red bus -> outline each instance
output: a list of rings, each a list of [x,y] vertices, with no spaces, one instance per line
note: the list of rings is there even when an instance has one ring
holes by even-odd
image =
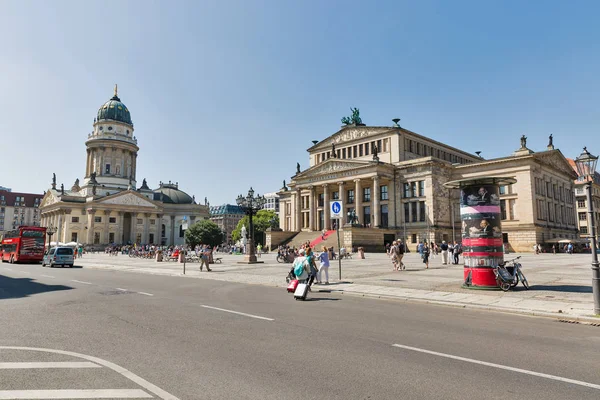
[[[42,261],[45,249],[46,227],[28,226],[20,226],[17,230],[10,231],[5,234],[1,243],[2,249],[2,253],[1,258],[3,262],[9,261],[10,263],[21,262],[29,262],[34,263]]]

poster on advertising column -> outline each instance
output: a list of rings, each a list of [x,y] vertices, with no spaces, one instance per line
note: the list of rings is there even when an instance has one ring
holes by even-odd
[[[463,254],[465,267],[494,267],[503,261],[503,251],[499,189],[498,185],[471,185],[461,188],[461,213]]]

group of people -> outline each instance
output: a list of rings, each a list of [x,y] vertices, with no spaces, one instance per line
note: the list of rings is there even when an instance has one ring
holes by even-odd
[[[430,246],[425,240],[417,245],[417,251],[420,255],[426,269],[429,267],[429,261],[431,256],[437,256],[441,251],[442,257],[442,265],[448,265],[449,255],[452,259],[452,264],[459,264],[459,257],[462,252],[462,246],[457,242],[449,244],[444,240],[440,245],[433,243]],[[394,240],[391,245],[387,246],[387,254],[391,259],[393,266],[393,271],[397,271],[406,269],[406,267],[402,261],[406,248],[402,240]]]
[[[297,257],[295,257],[292,269],[289,273],[299,280],[304,280],[308,283],[309,289],[314,284],[322,284],[329,285],[329,251],[324,245],[321,253],[317,255],[310,246],[309,242],[302,244],[301,248],[297,249]],[[300,265],[302,268],[302,272],[298,274]],[[322,280],[323,272],[325,276],[325,281]],[[317,260],[319,264],[317,268]]]

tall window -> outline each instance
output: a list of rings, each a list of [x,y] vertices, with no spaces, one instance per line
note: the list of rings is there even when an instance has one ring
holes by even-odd
[[[366,226],[370,225],[371,221],[371,219],[370,206],[365,206],[364,208],[363,206],[363,211],[364,215],[363,220],[364,226]]]
[[[384,185],[380,186],[380,199],[383,200],[389,200],[388,195],[388,187],[387,185]]]
[[[371,188],[363,188],[363,199],[365,202],[369,202],[371,199]]]
[[[580,233],[582,234],[586,234],[588,233],[588,229],[587,226],[584,226],[580,227]]]
[[[417,186],[416,182],[411,182],[411,192],[412,197],[417,197]]]
[[[410,210],[409,212],[410,203],[404,203],[404,221],[406,222],[410,222]]]
[[[501,220],[505,220],[507,219],[506,204],[506,200],[502,199],[504,200],[500,200],[501,218]]]
[[[420,222],[425,222],[426,220],[426,211],[425,202],[421,201],[419,203],[420,212],[419,219]]]
[[[353,204],[355,201],[355,194],[353,189],[347,191],[347,198],[348,204]]]
[[[586,201],[584,200],[578,200],[577,203],[578,208],[585,208],[586,206]]]
[[[338,191],[334,191],[332,195],[333,200],[339,200],[339,193]]]
[[[410,196],[410,187],[409,183],[404,183],[404,198],[409,198]]]
[[[363,155],[363,145],[361,144],[359,145],[358,146],[359,152],[359,156],[362,157]]]
[[[95,216],[94,218],[94,222],[96,223],[100,223],[102,221],[102,217],[98,216]]]
[[[319,207],[323,207],[324,205],[324,193],[320,193],[318,198],[318,205]]]
[[[78,235],[78,233],[76,232],[72,232],[71,237],[71,241],[77,243]]]
[[[411,204],[412,222],[417,222],[417,203],[415,202],[413,202],[409,204]]]
[[[419,186],[419,196],[424,196],[425,194],[424,185],[424,181],[420,181],[418,182]]]
[[[342,158],[345,159],[346,159],[346,148],[342,149]]]
[[[578,213],[578,217],[580,221],[586,221],[587,219],[587,213],[583,212],[579,212],[581,213]]]
[[[109,235],[109,243],[115,243],[115,234],[114,232],[110,232]]]
[[[380,221],[381,227],[386,228],[388,227],[388,205],[386,204],[380,206]]]
[[[508,188],[504,185],[503,185],[499,187],[499,194],[502,195],[506,194],[506,188]]]
[[[94,244],[100,244],[100,232],[94,232]]]

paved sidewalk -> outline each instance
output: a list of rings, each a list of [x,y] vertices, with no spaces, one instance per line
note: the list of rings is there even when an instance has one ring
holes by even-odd
[[[600,323],[600,318],[593,317],[591,256],[587,254],[568,255],[564,254],[515,254],[506,255],[505,260],[521,255],[522,268],[532,288],[526,291],[521,284],[514,290],[503,292],[499,290],[475,290],[462,288],[463,276],[463,265],[441,265],[441,256],[434,257],[430,262],[430,268],[426,270],[418,254],[410,253],[403,260],[407,267],[404,271],[392,271],[391,263],[385,254],[367,254],[364,260],[355,259],[342,261],[342,281],[339,280],[338,260],[332,261],[330,269],[330,286],[313,286],[313,292],[322,291],[424,302],[464,307],[491,309],[501,311],[560,317]],[[243,256],[215,255],[222,258],[222,263],[210,265],[214,272],[199,272],[199,263],[186,263],[186,277],[282,287],[286,286],[285,278],[292,265],[276,263],[275,254],[262,255],[263,264],[246,265],[237,263],[243,260]],[[183,264],[172,262],[158,262],[151,260],[131,258],[126,255],[110,256],[103,254],[87,254],[75,263],[84,267],[173,276],[182,276]]]

